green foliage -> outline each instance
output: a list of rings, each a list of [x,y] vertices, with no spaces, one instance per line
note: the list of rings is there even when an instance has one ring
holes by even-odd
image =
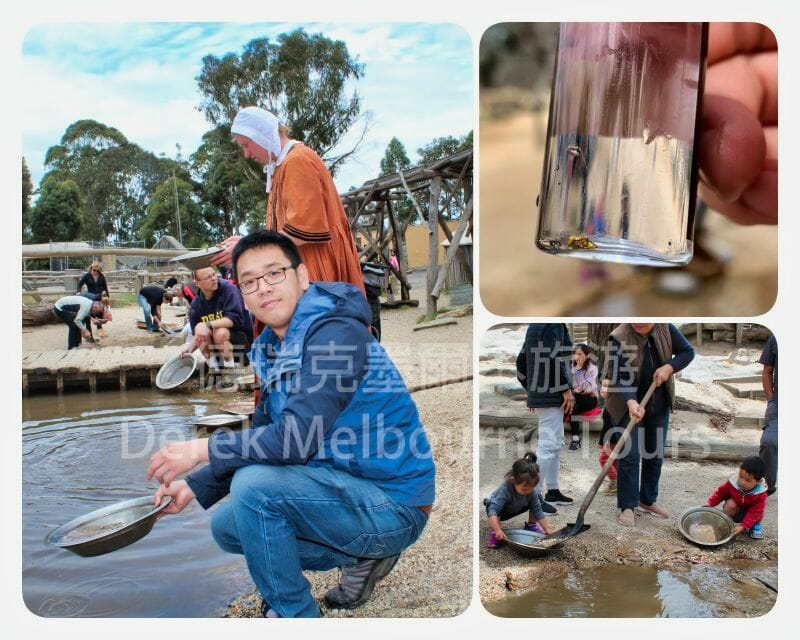
[[[126,241],[136,239],[139,224],[143,218],[152,193],[170,174],[175,165],[174,161],[159,158],[131,143],[116,129],[92,120],[79,120],[68,127],[59,143],[48,150],[45,160],[47,173],[43,179],[72,180],[78,185],[83,200],[84,214],[84,239]]]
[[[452,136],[446,136],[437,138],[417,150],[420,157],[420,164],[428,163],[440,159],[457,152],[469,148],[473,146],[473,132],[471,131],[460,139]]]
[[[423,165],[443,158],[473,146],[473,132],[469,131],[465,136],[459,138],[451,136],[446,136],[437,138],[417,150]],[[456,191],[443,215],[447,219],[454,219],[458,218],[465,205],[464,199],[457,179],[447,179],[442,181],[442,186],[440,198],[440,208],[444,206],[451,192],[455,189]]]
[[[409,168],[411,164],[404,145],[397,137],[393,137],[390,142],[380,163],[380,174],[385,175],[396,173],[400,170]],[[396,216],[400,222],[404,222],[414,215],[415,211],[412,203],[406,199],[397,201],[392,204]]]
[[[43,181],[36,205],[31,212],[30,221],[32,241],[40,243],[55,241],[69,241],[79,239],[83,222],[82,199],[79,187],[73,180],[65,180],[61,181],[52,178]]]
[[[364,65],[351,57],[344,42],[331,40],[320,34],[308,34],[300,28],[290,33],[279,35],[275,41],[265,38],[255,39],[246,44],[241,54],[229,53],[220,58],[213,55],[204,56],[202,69],[196,79],[202,98],[199,108],[213,125],[230,123],[240,108],[248,106],[261,106],[276,114],[280,120],[288,125],[291,137],[302,141],[328,161],[337,161],[326,157],[359,117],[362,101],[355,90],[348,98],[345,94],[345,83],[363,77]]]
[[[176,189],[182,239],[185,246],[196,247],[207,245],[211,237],[211,231],[204,218],[200,204],[193,197],[193,185],[185,180],[170,177],[156,188],[147,210],[147,214],[140,226],[139,235],[146,245],[151,246],[163,235],[171,235],[176,238],[180,238],[176,213]]]
[[[29,236],[28,229],[30,222],[31,202],[31,198],[34,189],[31,178],[31,175],[24,157],[22,159],[22,238],[23,242],[27,241]]]
[[[202,144],[192,158],[192,170],[200,185],[200,193],[203,205],[203,216],[210,224],[212,240],[218,241],[238,233],[243,226],[251,228],[251,223],[257,219],[258,223],[254,229],[264,227],[266,194],[264,189],[263,172],[253,164],[245,160],[237,144],[231,139],[229,125],[221,125],[204,135]]]
[[[401,141],[397,138],[393,137],[388,145],[383,158],[380,162],[380,171],[381,175],[386,175],[398,172],[401,169],[405,169],[411,166],[411,162],[407,155],[405,147]]]

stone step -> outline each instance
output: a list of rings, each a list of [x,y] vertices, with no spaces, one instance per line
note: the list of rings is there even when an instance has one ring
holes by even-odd
[[[718,381],[719,385],[727,390],[733,395],[738,398],[765,399],[765,394],[760,380],[757,382],[742,382]]]

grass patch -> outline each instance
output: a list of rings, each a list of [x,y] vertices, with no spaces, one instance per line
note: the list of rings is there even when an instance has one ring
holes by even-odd
[[[129,306],[138,305],[137,293],[129,292],[123,293],[115,293],[111,294],[111,307],[122,307]]]

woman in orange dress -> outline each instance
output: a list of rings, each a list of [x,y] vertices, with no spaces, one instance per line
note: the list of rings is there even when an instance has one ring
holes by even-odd
[[[287,130],[272,113],[258,107],[247,107],[240,110],[233,122],[231,132],[247,158],[252,158],[263,165],[267,180],[268,202],[265,228],[285,233],[297,245],[312,280],[348,282],[364,290],[359,259],[346,215],[331,175],[324,163],[315,152],[298,141],[289,139]],[[214,257],[213,263],[217,265],[229,263],[231,253],[240,236],[232,236],[222,243],[227,249]]]

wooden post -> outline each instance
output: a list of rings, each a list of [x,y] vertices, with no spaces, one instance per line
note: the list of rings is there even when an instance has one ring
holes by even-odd
[[[387,201],[387,208],[390,224],[392,228],[394,241],[394,246],[397,254],[399,270],[397,275],[401,285],[401,300],[410,300],[410,295],[406,272],[407,256],[404,238],[400,235],[399,228],[399,224],[392,206],[391,202]]]
[[[119,387],[122,391],[126,390],[126,383],[127,385],[126,377],[126,373],[127,369],[123,367],[120,367],[119,372]]]
[[[157,371],[156,369],[151,368],[149,369],[150,379],[150,383],[151,387],[156,387],[156,383]]]
[[[470,178],[464,180],[463,184],[464,196],[464,203],[471,201],[473,197],[473,192],[471,175],[470,173]],[[468,237],[473,237],[474,216],[470,218],[470,222],[468,228],[466,232]],[[472,275],[473,275],[471,270],[467,270],[470,275],[470,280],[472,283]]]
[[[697,323],[696,328],[696,342],[697,346],[703,346],[703,338],[702,334],[703,328],[703,324],[701,323]]]
[[[438,277],[430,293],[431,296],[438,299],[441,290],[445,283],[447,270],[452,262],[459,248],[461,238],[465,231],[472,216],[473,207],[471,199],[466,205],[460,221],[455,233],[447,250],[443,266],[439,270]]]
[[[91,393],[96,393],[97,389],[97,382],[96,373],[90,371],[88,381],[89,379],[89,389]]]
[[[377,238],[377,244],[379,249],[379,253],[378,257],[379,259],[383,258],[382,251],[382,246],[385,234],[384,224],[385,211],[385,207],[386,203],[381,203],[379,209],[379,210],[376,214],[376,221],[378,229]]]
[[[64,386],[63,379],[63,375],[60,371],[56,375],[56,382],[57,392],[59,395],[63,394]]]
[[[428,215],[429,255],[429,260],[426,286],[427,294],[426,315],[428,319],[432,319],[436,316],[437,310],[437,301],[433,294],[433,289],[435,285],[438,267],[439,244],[438,243],[438,205],[441,187],[441,176],[436,176],[431,180],[430,187],[430,195]]]
[[[740,323],[735,323],[735,343],[736,347],[740,347],[742,343],[743,339],[743,325]]]

